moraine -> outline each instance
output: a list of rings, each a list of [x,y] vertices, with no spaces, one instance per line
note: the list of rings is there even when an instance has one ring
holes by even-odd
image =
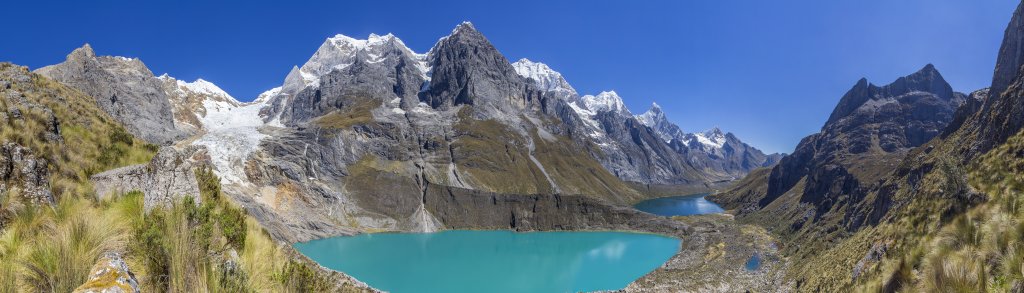
[[[516,232],[501,230],[451,230],[434,233],[383,233],[329,238],[294,244],[299,251],[326,267],[346,273],[378,289],[395,292],[571,292],[622,289],[635,280],[660,266],[678,251],[681,239],[651,234],[615,232]]]

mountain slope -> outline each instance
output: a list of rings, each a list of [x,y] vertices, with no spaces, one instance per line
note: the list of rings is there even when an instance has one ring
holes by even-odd
[[[871,241],[849,240],[850,245],[860,244],[858,248],[842,254],[824,254],[820,250],[835,246],[828,244],[848,239],[863,228],[877,225],[884,214],[893,207],[893,202],[876,191],[892,190],[884,187],[887,178],[901,172],[900,162],[918,152],[915,148],[938,136],[945,126],[954,120],[954,111],[966,101],[964,95],[954,92],[933,66],[929,65],[915,73],[901,78],[886,86],[875,86],[862,79],[844,95],[821,132],[804,138],[794,152],[769,171],[753,173],[730,190],[710,197],[735,213],[741,221],[761,223],[790,242],[785,252],[798,258],[796,274],[815,281],[801,280],[807,290],[831,290],[844,283],[829,283],[823,279],[834,275],[813,277],[811,271],[823,269],[825,258],[852,253],[866,253],[864,245],[871,245]],[[851,266],[831,270],[837,272]]]

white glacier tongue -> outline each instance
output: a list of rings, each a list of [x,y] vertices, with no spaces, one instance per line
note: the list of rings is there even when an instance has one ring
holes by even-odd
[[[199,119],[206,131],[200,138],[193,142],[194,145],[201,145],[207,148],[217,174],[221,177],[222,183],[244,184],[245,180],[245,163],[249,155],[258,148],[261,140],[268,136],[258,131],[259,127],[265,125],[258,112],[266,105],[258,102],[240,106],[218,101],[206,100],[203,105],[207,110],[206,116]]]
[[[537,84],[541,90],[558,92],[567,94],[573,96],[577,95],[576,91],[563,77],[559,72],[555,71],[545,64],[538,62],[534,62],[528,59],[524,58],[512,64],[517,73],[523,77],[533,79]]]
[[[629,111],[625,106],[623,101],[619,95],[614,91],[605,91],[596,96],[588,95],[581,97],[582,102],[587,109],[594,112],[602,112],[609,111],[624,115],[631,115]]]

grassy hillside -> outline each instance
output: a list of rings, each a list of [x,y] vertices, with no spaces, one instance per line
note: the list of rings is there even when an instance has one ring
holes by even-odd
[[[7,85],[0,88],[0,112],[5,113],[0,121],[0,142],[12,142],[30,149],[35,155],[47,159],[51,190],[58,199],[66,194],[85,195],[92,193],[88,184],[88,178],[93,174],[116,167],[147,162],[152,158],[157,148],[134,138],[112,118],[97,107],[92,98],[76,90],[36,74],[29,73],[26,68],[6,63],[0,63],[0,81]],[[54,120],[57,124],[59,139],[54,139],[52,128]],[[8,195],[3,195],[5,201],[12,200]],[[6,203],[2,206],[8,207],[16,203]],[[22,118],[15,118],[19,112]]]
[[[988,152],[971,169],[968,175],[970,187],[984,195],[984,202],[941,222],[921,222],[928,224],[938,224],[931,233],[913,233],[917,240],[895,250],[885,261],[878,265],[876,275],[858,284],[865,292],[886,289],[905,291],[946,292],[1004,292],[1024,289],[1024,214],[1022,194],[1024,190],[1024,133],[1019,133],[1001,146]]]

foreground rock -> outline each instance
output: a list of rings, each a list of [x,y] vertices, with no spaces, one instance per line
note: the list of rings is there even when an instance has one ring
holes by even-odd
[[[75,293],[127,293],[131,292],[136,293],[140,292],[139,284],[135,276],[129,269],[128,265],[121,254],[112,252],[104,254],[90,272],[88,281],[74,290]]]

